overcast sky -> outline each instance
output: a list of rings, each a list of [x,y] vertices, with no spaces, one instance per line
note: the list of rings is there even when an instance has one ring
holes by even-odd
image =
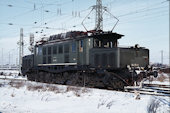
[[[0,64],[5,64],[10,63],[15,65],[18,57],[18,47],[17,43],[19,40],[20,32],[20,28],[24,28],[24,35],[25,45],[24,54],[31,54],[28,50],[29,42],[29,37],[30,33],[34,33],[36,40],[40,39],[43,35],[49,36],[50,35],[73,30],[83,30],[85,29],[81,26],[81,22],[90,11],[92,9],[89,7],[95,5],[96,0],[0,0],[0,49]],[[163,50],[164,57],[163,58],[164,63],[169,64],[169,2],[166,0],[103,0],[103,5],[108,7],[109,11],[120,20],[113,32],[116,32],[125,35],[119,42],[119,46],[132,46],[136,44],[150,49],[150,62],[157,63],[161,63],[161,51]],[[114,20],[108,13],[104,13],[104,30],[110,30],[114,25],[116,20]],[[93,29],[95,24],[95,12],[93,12],[89,15],[89,19],[84,22],[88,30]],[[1,59],[3,55],[3,60]],[[48,27],[48,29],[45,28]]]

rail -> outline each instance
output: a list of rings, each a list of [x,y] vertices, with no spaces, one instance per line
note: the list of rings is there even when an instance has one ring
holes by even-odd
[[[143,84],[142,87],[136,86],[128,86],[124,87],[126,92],[130,92],[133,93],[137,92],[141,94],[148,95],[164,96],[166,96],[170,97],[170,85],[166,85],[154,84]]]

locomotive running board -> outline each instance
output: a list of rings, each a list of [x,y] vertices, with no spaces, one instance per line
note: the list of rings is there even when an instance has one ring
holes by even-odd
[[[49,66],[62,65],[77,65],[77,63],[56,63],[54,64],[38,64],[38,66]]]

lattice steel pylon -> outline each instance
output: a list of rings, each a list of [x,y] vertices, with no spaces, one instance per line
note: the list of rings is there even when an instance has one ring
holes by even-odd
[[[86,27],[84,23],[85,20],[89,18],[89,16],[92,12],[93,10],[97,11],[94,13],[96,13],[95,18],[95,26],[94,30],[99,33],[102,31],[103,31],[103,15],[104,13],[108,13],[111,17],[117,20],[112,29],[111,28],[111,33],[113,31],[119,21],[119,19],[113,15],[108,11],[107,7],[103,6],[102,5],[102,0],[96,0],[96,5],[92,6],[92,8],[88,15],[83,19],[82,24],[86,31],[88,32],[89,31]]]
[[[96,7],[95,5],[96,14],[95,27],[96,31],[103,30],[103,16],[102,12],[103,14],[102,0],[96,0]]]

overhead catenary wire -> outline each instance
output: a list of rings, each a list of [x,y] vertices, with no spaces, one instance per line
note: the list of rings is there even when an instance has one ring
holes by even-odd
[[[131,12],[127,14],[126,14],[123,16],[122,17],[127,17],[131,15],[134,15],[138,13],[134,12],[133,13]],[[76,20],[77,19],[71,18],[71,16],[67,16],[70,17],[70,18],[67,19],[65,21],[62,22],[61,20],[61,23],[67,22],[67,20]],[[79,24],[72,24],[72,25],[70,25],[70,27],[67,28],[72,28],[73,26],[76,26],[77,27],[77,26],[80,26]],[[52,22],[55,22],[55,20],[54,21],[52,21],[51,22],[49,21],[49,22],[46,22],[48,24],[52,23]],[[138,11],[139,14],[142,12]],[[144,10],[143,12],[145,12]],[[50,26],[49,26],[50,29]],[[62,19],[62,20],[64,20]],[[49,5],[49,4],[48,4]],[[144,8],[143,9],[144,9]],[[146,9],[146,8],[145,8]],[[141,9],[140,10],[141,10]],[[147,11],[147,10],[146,10]],[[126,15],[127,15],[127,16]],[[42,25],[43,26],[43,25]],[[34,26],[35,27],[35,26]],[[41,26],[40,27],[41,27]],[[38,27],[37,27],[38,28]],[[51,28],[52,28],[52,27]]]
[[[74,19],[73,17],[72,19],[71,15],[69,15],[65,14],[64,16],[66,17],[62,17],[65,18],[66,18],[66,20],[64,19],[65,20],[64,22],[62,18],[62,20],[61,22],[60,20],[60,23],[64,23],[66,21],[69,20],[69,21]],[[47,24],[54,22],[60,19],[57,17],[55,16],[57,15],[53,16],[57,18],[49,21],[46,21]],[[82,10],[79,12],[84,13],[90,9],[88,8],[89,9]],[[36,26],[36,28],[43,26],[44,25],[38,25],[40,26]],[[68,19],[69,16],[71,17],[69,18]],[[83,17],[78,17],[81,18]],[[60,15],[62,16],[64,15]],[[52,18],[53,18],[53,17],[52,16]],[[34,28],[35,28],[35,27],[34,26]]]
[[[6,19],[8,20],[9,19],[13,19],[27,14],[31,12],[35,12],[33,11],[38,10],[42,8],[42,6],[40,7],[35,9],[34,7],[34,10],[31,10],[20,14],[13,17]],[[67,3],[68,2],[65,2],[60,5],[63,5]],[[48,4],[46,5],[50,5],[52,4]]]
[[[147,10],[139,12],[139,11],[136,13],[135,14],[140,13],[148,12],[149,11],[157,9],[156,8],[152,8],[154,9],[149,8],[151,9]],[[126,17],[130,15],[135,15],[133,14],[135,13],[128,13],[128,15],[126,14],[125,13],[122,17]],[[158,13],[157,12],[155,13],[149,14],[151,15],[156,14]],[[94,22],[89,22],[91,23],[87,23],[85,24],[90,24]],[[76,24],[76,26],[82,25],[80,24]],[[109,18],[104,19],[107,20],[111,18]],[[161,13],[163,12],[159,12],[158,15],[160,13]],[[148,15],[143,15],[146,16],[150,16]],[[121,17],[121,16],[122,15],[118,16],[119,17]],[[140,18],[143,17],[142,15]],[[161,8],[163,8],[162,6]],[[158,9],[159,9],[158,7],[157,10]],[[135,18],[137,18],[136,16]],[[166,7],[165,6],[165,8],[166,8]],[[127,20],[127,19],[126,18],[126,20]],[[70,27],[71,27],[71,26],[70,25]]]
[[[137,6],[135,2],[135,7],[134,6],[130,6],[130,9],[133,11],[136,11],[136,9],[141,10],[154,7],[157,6],[162,5],[168,2],[166,1],[168,0],[161,0],[163,1],[154,2],[156,3],[151,2],[149,5],[148,3],[146,7],[146,4],[142,4],[139,6],[138,4]],[[130,10],[129,9],[129,8],[126,8],[124,7],[118,10],[121,12],[125,12]],[[117,0],[114,1],[110,3],[109,4],[115,3],[113,4],[117,3],[115,1]],[[134,2],[130,2],[130,3],[134,5]],[[117,2],[120,3],[120,2],[121,1]],[[134,0],[135,1],[136,3],[136,0]],[[123,4],[123,3],[122,2],[122,4]],[[119,5],[119,7],[120,7],[120,6]],[[139,8],[141,9],[138,9]],[[131,12],[129,12],[129,13],[130,13]]]
[[[139,13],[146,12],[153,10],[155,10],[161,8],[166,8],[164,7],[160,7],[156,8],[143,8],[139,10],[132,12],[122,15],[118,16],[119,17],[127,16],[132,15]],[[144,11],[144,9],[145,9],[145,10]],[[78,25],[79,25],[79,24],[78,23]]]
[[[6,7],[17,8],[30,9],[30,7],[19,6],[17,5],[5,4],[0,3],[1,7],[3,7],[1,6]]]
[[[25,12],[19,14],[12,17],[8,17],[7,21],[8,20],[12,19],[26,15],[30,13],[41,9],[52,5],[55,3],[56,3],[56,1],[50,4],[47,4],[42,6],[42,3],[40,7],[36,8],[37,9],[32,8],[29,10]],[[64,5],[68,3],[69,2],[65,2],[60,4],[58,5]],[[72,0],[68,1],[70,2]],[[35,5],[34,3],[33,5]],[[13,5],[12,4],[12,6],[13,6]],[[15,6],[15,5],[14,4],[14,6]]]
[[[125,23],[130,23],[130,22],[139,21],[139,19],[147,19],[148,17],[149,16],[149,18],[153,18],[151,16],[155,14],[157,14],[155,17],[160,17],[160,14],[161,14],[161,16],[165,16],[165,15],[162,15],[162,12],[159,13],[155,13],[151,15],[143,15],[143,16],[139,17],[135,20],[124,21],[118,24],[125,24]],[[73,28],[73,26],[72,25],[67,27],[68,31],[70,28]],[[78,27],[78,26],[81,26],[82,27],[81,24],[76,24],[74,26]],[[107,26],[110,25],[111,23],[106,24],[105,26]],[[147,17],[147,18],[141,18],[141,17]],[[90,23],[86,23],[86,24],[90,24]],[[54,30],[58,28],[53,29]],[[93,23],[93,22],[90,22]],[[158,14],[159,14],[159,15]],[[158,15],[158,16],[157,15]],[[91,26],[91,25],[90,26]],[[52,28],[51,28],[52,29]]]

